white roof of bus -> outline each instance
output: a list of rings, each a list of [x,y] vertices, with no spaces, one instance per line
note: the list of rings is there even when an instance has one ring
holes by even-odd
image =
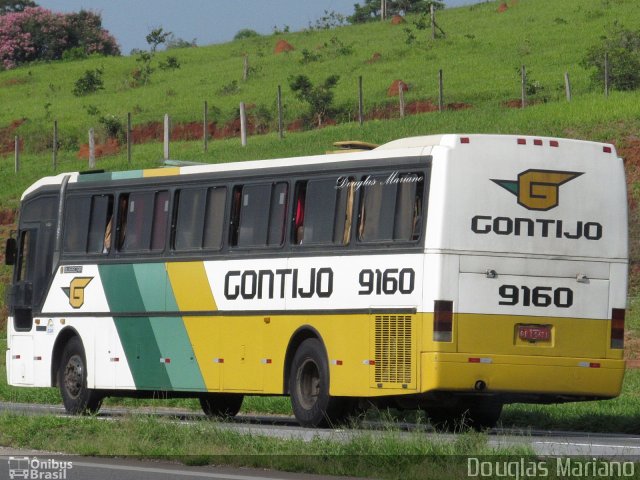
[[[485,140],[489,139],[493,142],[513,142],[513,138],[540,139],[545,137],[518,136],[513,135],[461,134],[446,134],[442,135],[435,135],[411,137],[395,140],[382,145],[374,150],[342,153],[338,155],[319,155],[276,159],[244,161],[224,163],[215,163],[202,165],[178,167],[180,175],[215,172],[244,171],[253,169],[324,164],[337,164],[347,161],[367,160],[373,158],[391,158],[401,156],[417,156],[431,153],[432,147],[439,146],[452,148],[457,145],[460,137],[476,138]],[[76,182],[79,174],[78,172],[71,172],[43,178],[37,181],[24,192],[22,198],[41,186],[61,184],[66,175],[70,175],[70,183]],[[562,139],[563,143],[568,142],[585,144],[602,145],[601,143],[576,140]]]

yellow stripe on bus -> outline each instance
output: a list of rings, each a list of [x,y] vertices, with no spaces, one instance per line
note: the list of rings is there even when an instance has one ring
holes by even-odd
[[[167,271],[179,311],[214,311],[218,309],[210,287],[203,262],[175,262],[166,264]],[[218,317],[204,316],[184,316],[183,321],[206,387],[208,391],[219,391],[221,387],[221,365],[220,360],[215,360],[222,356],[216,352],[216,326],[218,326]]]
[[[180,167],[171,167],[169,168],[163,168],[147,169],[143,170],[143,177],[158,177],[169,176],[180,175]]]

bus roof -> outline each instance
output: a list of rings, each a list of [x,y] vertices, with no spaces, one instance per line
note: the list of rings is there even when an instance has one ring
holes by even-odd
[[[76,183],[82,175],[82,181],[107,181],[142,178],[208,173],[257,170],[270,168],[328,164],[337,165],[345,162],[362,161],[377,159],[426,155],[430,154],[433,147],[455,148],[461,141],[473,143],[473,139],[482,140],[485,145],[487,140],[502,145],[514,144],[514,139],[521,139],[532,144],[536,140],[558,140],[549,138],[510,135],[476,134],[443,134],[409,137],[389,142],[369,151],[361,151],[347,152],[340,155],[332,155],[328,154],[263,160],[253,160],[223,163],[216,163],[188,166],[169,166],[147,169],[110,172],[99,172],[91,173],[69,172],[42,178],[26,189],[22,196],[23,199],[38,188],[48,185],[60,185],[65,176],[70,176],[69,183]],[[604,144],[614,152],[613,146],[600,143],[577,140],[562,139],[563,144],[567,142],[573,143],[598,145],[600,149]]]

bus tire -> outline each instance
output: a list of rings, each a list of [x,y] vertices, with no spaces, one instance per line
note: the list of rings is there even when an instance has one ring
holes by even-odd
[[[200,404],[203,411],[208,417],[234,417],[239,412],[243,402],[244,395],[240,394],[218,393],[214,393],[210,394],[204,394],[199,397]]]
[[[66,344],[63,351],[60,365],[58,371],[58,383],[64,406],[66,411],[73,415],[98,412],[102,403],[103,397],[98,391],[87,388],[87,366],[85,352],[82,342],[79,337],[73,336]]]
[[[293,358],[288,385],[293,412],[298,422],[304,427],[319,427],[330,426],[343,421],[348,412],[343,398],[329,396],[329,371],[327,358],[322,344],[317,338],[309,338],[301,343]]]

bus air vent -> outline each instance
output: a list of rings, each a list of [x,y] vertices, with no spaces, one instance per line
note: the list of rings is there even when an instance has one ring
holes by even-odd
[[[412,317],[403,315],[377,315],[375,319],[375,381],[379,383],[389,383],[406,384],[411,383],[412,363]]]

